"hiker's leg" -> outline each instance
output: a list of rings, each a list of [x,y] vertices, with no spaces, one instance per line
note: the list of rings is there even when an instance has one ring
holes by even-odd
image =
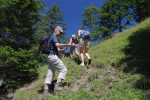
[[[82,63],[80,64],[84,66],[84,40],[81,38],[80,37],[79,43],[80,55]]]
[[[89,60],[90,59],[91,59],[89,54],[88,51],[88,47],[85,47],[85,54]]]
[[[84,64],[84,58],[83,49],[85,48],[81,47],[80,48],[80,53],[82,64]]]
[[[90,42],[88,41],[86,41],[85,50],[85,55],[87,56],[88,60],[88,65],[92,64],[91,63],[91,58],[88,52],[88,50],[90,46]]]
[[[45,84],[44,89],[49,89],[48,85],[50,85],[54,76],[55,70],[54,64],[52,63],[51,58],[53,58],[53,56],[49,56],[48,59],[48,63],[49,67],[48,65],[48,70],[45,80]]]
[[[76,56],[79,56],[79,48],[77,47],[74,49],[75,51]]]
[[[57,82],[56,82],[54,90],[56,91],[57,90],[62,90],[63,88],[61,86],[61,81],[65,79],[67,73],[67,69],[65,65],[63,63],[57,56],[56,54],[55,57],[52,59],[56,59],[54,60],[54,64],[58,70],[59,74],[57,80]]]
[[[88,51],[88,50],[90,46],[90,42],[89,41],[85,41],[85,49],[84,47],[85,51],[85,55],[86,55],[88,59],[91,59],[89,54]]]
[[[65,77],[67,73],[67,69],[65,65],[63,63],[57,56],[56,54],[53,59],[55,59],[54,64],[58,70],[59,73],[57,83],[60,82],[61,82],[61,80],[65,79]]]

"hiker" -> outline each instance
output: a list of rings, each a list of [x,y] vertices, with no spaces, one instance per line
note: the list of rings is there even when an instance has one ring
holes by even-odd
[[[76,36],[74,35],[76,34],[72,34],[70,38],[69,44],[73,45],[71,46],[76,46],[74,47],[73,47],[73,51],[77,57],[78,55],[79,57],[79,51],[78,40]]]
[[[67,47],[65,48],[64,57],[71,59],[70,48],[71,47]]]
[[[57,55],[58,51],[58,48],[60,48],[64,46],[66,46],[70,47],[72,45],[68,44],[62,44],[58,42],[58,37],[62,34],[64,33],[62,27],[58,26],[56,26],[56,27],[53,34],[50,36],[49,41],[50,44],[49,44],[51,48],[49,52],[48,58],[48,62],[49,66],[48,67],[48,71],[47,75],[45,79],[44,91],[43,92],[44,94],[48,93],[49,89],[49,85],[51,84],[52,80],[52,79],[54,75],[55,68],[57,68],[57,69],[59,73],[57,81],[55,84],[54,90],[62,90],[61,83],[62,80],[64,80],[67,73],[67,69],[66,67]]]
[[[84,54],[87,56],[88,60],[88,65],[92,64],[91,63],[91,59],[90,56],[88,52],[89,46],[90,48],[90,43],[91,37],[89,32],[85,30],[85,28],[84,27],[80,27],[78,31],[79,46],[80,51],[80,55],[82,63],[79,65],[84,66],[85,66],[84,58]]]

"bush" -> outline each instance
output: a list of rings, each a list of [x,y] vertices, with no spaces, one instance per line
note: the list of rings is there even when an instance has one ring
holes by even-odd
[[[3,89],[8,90],[13,90],[21,86],[26,83],[30,82],[36,78],[38,74],[37,75],[38,61],[36,59],[36,55],[30,50],[26,50],[20,49],[17,51],[16,51],[10,47],[6,46],[7,47],[1,47],[0,50],[0,75],[3,80],[4,80]]]

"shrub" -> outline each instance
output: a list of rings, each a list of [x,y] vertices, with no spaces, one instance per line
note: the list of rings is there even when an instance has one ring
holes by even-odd
[[[7,47],[1,47],[0,50],[0,75],[1,77],[4,81],[3,88],[6,90],[13,90],[24,84],[28,82],[30,82],[36,78],[38,74],[37,75],[38,61],[36,59],[36,55],[30,50],[26,50],[20,49],[17,51],[16,51],[10,47],[6,46]]]

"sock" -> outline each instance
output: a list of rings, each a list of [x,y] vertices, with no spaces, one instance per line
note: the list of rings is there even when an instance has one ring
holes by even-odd
[[[63,79],[58,78],[56,83],[60,83],[62,80]]]
[[[44,87],[45,90],[49,89],[48,84],[45,84]]]

